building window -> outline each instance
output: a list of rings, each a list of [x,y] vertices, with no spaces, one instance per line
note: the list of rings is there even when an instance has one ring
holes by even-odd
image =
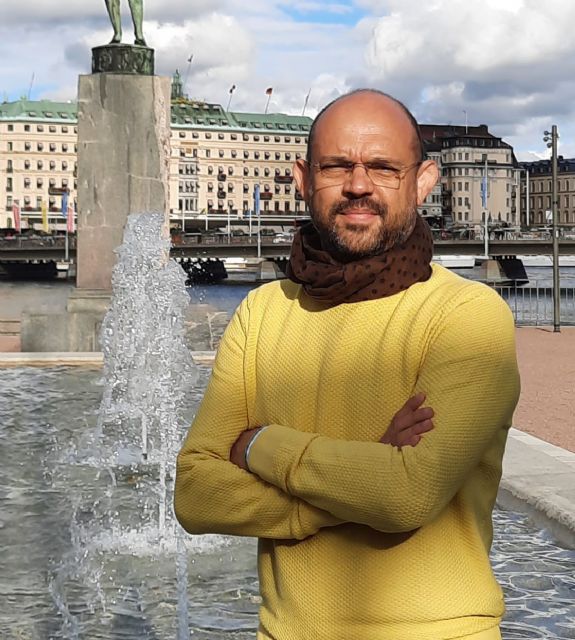
[[[38,160],[37,163],[37,168],[38,170],[42,170],[43,168],[43,162],[42,160]]]
[[[13,132],[14,130],[14,125],[12,124],[8,124],[7,128],[8,132]]]
[[[52,133],[56,133],[56,127],[57,126],[51,125],[49,127],[49,132]]]
[[[68,144],[64,143],[62,145],[62,151],[64,152],[68,152]]]
[[[30,142],[26,142],[25,141],[24,146],[25,151],[31,151],[31,144]]]
[[[56,144],[54,143],[50,143],[49,148],[50,152],[55,152],[56,150]]]
[[[24,178],[24,188],[30,188],[31,184],[31,182],[30,178]]]
[[[50,170],[54,170],[56,169],[56,165],[55,161],[50,161],[49,166]]]
[[[25,170],[29,170],[31,164],[29,160],[25,160],[24,163],[24,168]]]

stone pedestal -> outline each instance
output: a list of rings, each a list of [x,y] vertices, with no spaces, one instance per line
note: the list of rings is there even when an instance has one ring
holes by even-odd
[[[168,169],[170,150],[170,78],[99,73],[80,77],[78,111],[78,244],[77,285],[78,289],[111,291],[111,271],[116,261],[114,251],[121,243],[124,226],[128,215],[137,212],[165,212],[167,221],[168,185]]]
[[[78,201],[77,288],[69,298],[66,311],[57,314],[23,313],[21,331],[22,351],[99,351],[99,330],[110,300],[112,270],[116,262],[115,249],[121,245],[127,216],[132,213],[163,212],[166,220],[165,234],[169,234],[168,202],[168,184],[170,149],[170,103],[171,87],[169,78],[113,73],[100,73],[80,77],[78,108]]]

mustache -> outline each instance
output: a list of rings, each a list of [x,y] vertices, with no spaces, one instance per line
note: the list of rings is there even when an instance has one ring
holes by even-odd
[[[334,204],[330,210],[330,215],[333,216],[349,213],[355,209],[368,209],[378,216],[385,217],[388,211],[387,206],[376,201],[368,197],[363,197],[352,200],[344,200]]]

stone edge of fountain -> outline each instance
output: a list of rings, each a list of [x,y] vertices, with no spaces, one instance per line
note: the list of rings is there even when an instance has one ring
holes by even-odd
[[[549,443],[514,428],[510,431],[503,464],[503,473],[498,496],[498,503],[502,508],[520,511],[527,514],[537,527],[545,529],[564,547],[575,549],[575,453]]]
[[[68,366],[89,366],[100,367],[103,363],[103,354],[100,352],[0,352],[0,369],[14,367],[45,367]],[[215,351],[192,351],[191,354],[196,365],[212,365],[215,358]]]

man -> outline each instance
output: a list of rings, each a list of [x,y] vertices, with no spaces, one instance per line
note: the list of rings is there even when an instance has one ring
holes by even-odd
[[[143,0],[129,0],[129,5],[134,27],[135,39],[135,44],[141,46],[146,46],[142,28],[143,18]],[[105,0],[106,6],[114,31],[114,35],[111,43],[120,43],[122,36],[120,5],[120,0]]]
[[[431,233],[416,211],[439,177],[435,163],[424,160],[417,123],[401,103],[374,90],[361,90],[339,98],[318,115],[310,132],[308,158],[295,163],[294,178],[308,205],[313,223],[295,235],[287,280],[269,284],[251,292],[233,317],[221,344],[206,394],[178,459],[175,506],[180,523],[191,533],[215,532],[258,537],[261,597],[259,640],[498,640],[504,602],[487,558],[492,538],[491,514],[500,477],[503,452],[519,390],[512,317],[506,304],[488,287],[461,278],[431,262]],[[398,422],[404,419],[417,429],[406,440]],[[430,407],[420,408],[425,395],[434,413],[432,430]]]

